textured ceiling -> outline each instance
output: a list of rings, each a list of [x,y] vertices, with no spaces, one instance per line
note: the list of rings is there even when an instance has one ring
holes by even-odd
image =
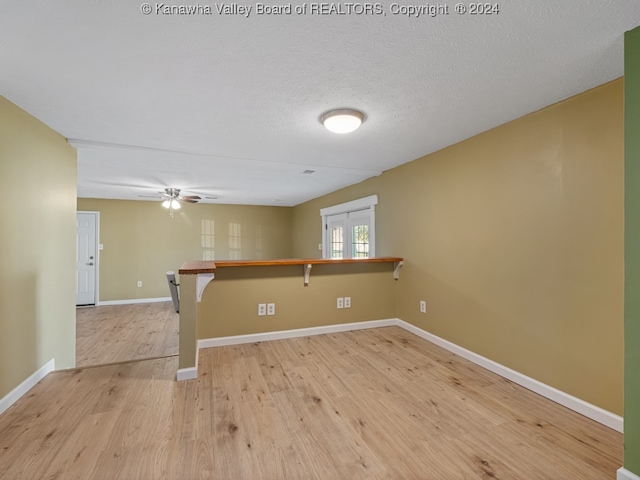
[[[640,0],[509,0],[499,3],[498,15],[458,15],[450,2],[448,15],[409,17],[392,12],[390,1],[382,3],[381,15],[257,14],[256,3],[240,2],[253,8],[249,16],[218,14],[221,3],[190,3],[212,14],[166,15],[157,10],[162,3],[151,2],[152,14],[144,15],[139,0],[98,1],[94,0],[0,0],[0,93],[69,139],[78,149],[78,196],[83,197],[141,199],[165,187],[181,187],[187,193],[218,197],[217,203],[294,205],[364,179],[623,75],[623,32],[640,24]],[[326,109],[353,106],[367,113],[367,120],[357,132],[343,136],[327,132],[317,119]]]

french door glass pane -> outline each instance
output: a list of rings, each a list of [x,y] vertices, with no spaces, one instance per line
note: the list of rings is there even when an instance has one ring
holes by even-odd
[[[352,258],[369,258],[369,232],[368,225],[354,225],[351,232],[352,246]]]
[[[343,258],[344,245],[343,238],[343,227],[332,227],[330,230],[330,245],[331,247],[330,252],[331,258],[335,258],[339,259]]]

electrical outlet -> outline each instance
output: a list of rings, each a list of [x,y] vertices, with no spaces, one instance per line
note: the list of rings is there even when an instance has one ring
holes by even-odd
[[[422,313],[426,313],[426,301],[422,300],[420,302],[420,312]]]
[[[351,297],[344,297],[344,308],[351,308]]]
[[[142,281],[137,281],[137,287],[142,287]]]
[[[337,297],[337,308],[339,309],[343,309],[344,307],[344,299],[343,297],[339,297],[338,299]]]
[[[267,315],[271,316],[274,315],[275,315],[275,303],[270,303],[268,304],[267,305]]]
[[[260,304],[258,304],[258,316],[265,316],[266,314],[266,304],[262,303]]]

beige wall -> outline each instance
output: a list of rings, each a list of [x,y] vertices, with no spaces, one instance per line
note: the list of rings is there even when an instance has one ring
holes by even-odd
[[[393,264],[373,264],[312,265],[309,286],[304,286],[303,265],[287,266],[242,267],[218,268],[216,277],[205,289],[202,302],[197,305],[197,335],[198,339],[269,332],[382,319],[395,318],[396,306],[396,282],[393,278]],[[276,316],[257,316],[258,303],[276,303]],[[351,308],[338,310],[336,306],[337,297],[351,296]]]
[[[293,256],[318,256],[317,245],[321,238],[319,208],[378,193],[379,197],[376,221],[377,254],[404,256],[405,262],[398,285],[398,317],[507,366],[617,414],[622,414],[623,362],[623,86],[620,79],[387,172],[378,177],[293,208]],[[420,299],[427,300],[428,314],[419,314]]]
[[[75,238],[76,158],[75,150],[58,134],[4,98],[0,96],[0,189],[3,199],[0,203],[0,399],[51,359],[55,359],[57,369],[75,365]]]
[[[165,297],[169,296],[165,275],[166,271],[177,271],[185,261],[208,259],[229,259],[235,253],[240,259],[282,258],[291,256],[291,208],[208,204],[186,204],[171,217],[168,211],[160,206],[160,202],[86,199],[80,198],[77,203],[78,211],[100,211],[100,242],[105,247],[100,253],[99,301]],[[237,240],[230,240],[230,224],[240,224],[240,238],[237,251],[232,248]],[[142,281],[142,288],[137,288],[137,281]]]

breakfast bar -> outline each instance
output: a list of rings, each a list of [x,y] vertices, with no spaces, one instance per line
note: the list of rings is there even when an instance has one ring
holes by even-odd
[[[377,257],[360,259],[297,259],[194,261],[187,262],[179,269],[180,281],[180,344],[178,381],[197,377],[198,348],[233,343],[242,343],[265,335],[302,329],[315,329],[333,325],[392,318],[395,314],[395,289],[403,262],[402,257]],[[271,305],[270,313],[261,312],[259,305]],[[348,298],[348,308],[340,302]]]

